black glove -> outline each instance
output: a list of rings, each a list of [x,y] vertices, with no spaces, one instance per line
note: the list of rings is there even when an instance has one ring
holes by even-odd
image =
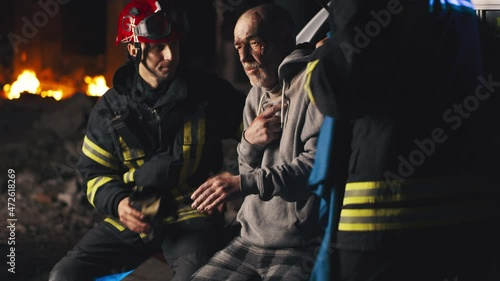
[[[146,242],[151,240],[161,231],[164,219],[169,218],[173,220],[177,220],[177,203],[171,193],[167,191],[163,191],[159,188],[155,187],[143,188],[135,186],[129,197],[130,199],[130,206],[142,212],[145,217],[145,221],[151,224],[151,229],[149,233],[141,235],[142,239]]]
[[[173,188],[176,184],[179,175],[179,169],[181,162],[173,157],[169,154],[165,152],[152,156],[148,161],[147,161],[139,168],[135,171],[134,175],[134,179],[137,186],[142,187],[162,187]]]

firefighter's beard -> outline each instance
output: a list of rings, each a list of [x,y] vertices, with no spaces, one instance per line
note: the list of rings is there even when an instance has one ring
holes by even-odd
[[[151,65],[144,61],[141,65],[143,65],[145,71],[141,71],[142,78],[148,82],[153,82],[152,80],[156,81],[156,83],[148,83],[155,88],[154,84],[159,84],[165,81],[168,81],[173,79],[175,75],[177,67],[177,64],[172,62],[166,63],[161,63],[155,67]]]

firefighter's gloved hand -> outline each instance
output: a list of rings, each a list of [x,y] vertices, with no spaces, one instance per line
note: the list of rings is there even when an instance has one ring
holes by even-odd
[[[172,169],[179,161],[174,158],[170,155],[165,152],[153,156],[134,172],[134,180],[137,186],[147,187],[158,186],[164,186],[168,184],[169,178],[169,174]],[[169,180],[173,183],[172,179]]]
[[[165,218],[170,217],[175,219],[177,215],[177,208],[173,198],[169,192],[162,192],[161,188],[155,187],[144,188],[144,187],[135,186],[129,197],[130,199],[130,206],[140,211],[144,216],[145,221],[151,224],[151,229],[149,233],[140,235],[144,241],[149,241],[155,237],[158,231],[160,231],[162,223]]]
[[[146,222],[151,222],[158,213],[160,205],[160,197],[161,199],[160,191],[156,188],[151,187],[147,188],[135,186],[129,197],[130,206],[139,211],[144,215]]]

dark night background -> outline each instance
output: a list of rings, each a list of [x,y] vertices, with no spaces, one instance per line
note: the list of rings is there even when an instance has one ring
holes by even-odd
[[[74,168],[83,137],[88,114],[96,99],[83,94],[83,75],[105,75],[108,87],[115,69],[127,59],[124,45],[114,46],[117,17],[120,10],[128,0],[2,0],[0,12],[0,212],[0,280],[47,281],[49,270],[101,216],[95,212],[79,191],[80,180]],[[191,31],[183,43],[183,59],[193,67],[199,67],[216,73],[228,80],[244,92],[250,87],[248,80],[242,70],[232,43],[232,30],[239,15],[248,8],[266,2],[274,2],[286,8],[295,19],[297,33],[322,7],[314,0],[182,0],[189,19]],[[10,101],[3,98],[2,87],[15,81],[18,74],[25,68],[33,68],[40,80],[48,85],[70,83],[75,89],[72,97],[58,102],[48,98],[43,99],[33,95],[22,95],[20,99]],[[500,81],[500,5],[495,5],[496,11],[481,11],[481,16],[486,73],[493,73],[495,81]],[[6,224],[7,215],[7,172],[9,168],[16,171],[16,266],[16,274],[8,274],[6,264],[9,247],[6,242],[9,234]],[[46,18],[47,22],[14,49],[9,39],[8,34],[22,35],[25,21],[33,22],[34,16],[44,12],[39,3],[57,3],[58,11]],[[36,20],[44,21],[43,15]],[[323,5],[329,1],[319,0]]]

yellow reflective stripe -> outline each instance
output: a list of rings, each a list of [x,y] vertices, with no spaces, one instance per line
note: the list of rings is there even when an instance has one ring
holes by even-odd
[[[189,212],[196,211],[196,209],[194,209],[190,206],[186,206],[179,208],[177,212],[180,214],[183,213]]]
[[[500,192],[497,188],[498,182],[495,175],[485,174],[477,174],[473,175],[467,175],[452,177],[440,177],[432,178],[410,179],[402,181],[397,180],[389,181],[381,181],[351,182],[346,184],[343,205],[356,204],[365,204],[393,202],[420,199],[428,199],[442,197],[449,198],[459,196],[464,197],[472,193],[477,194],[485,193],[490,194]]]
[[[131,161],[126,161],[123,163],[129,170],[131,169],[138,168],[134,165],[133,165]]]
[[[378,216],[392,216],[400,214],[405,210],[403,209],[398,209],[394,208],[396,209],[343,209],[341,213],[343,218],[344,217],[359,217]]]
[[[346,188],[345,189],[346,191],[357,190],[363,190],[367,189],[367,190],[383,188],[388,188],[402,185],[403,181],[392,181],[390,185],[387,181],[368,181],[366,182],[351,182],[346,184]]]
[[[454,203],[439,205],[416,207],[392,208],[368,209],[342,209],[339,224],[339,230],[348,231],[373,231],[388,230],[412,228],[427,227],[436,225],[449,224],[496,219],[500,218],[500,208],[495,199],[485,196],[484,198],[477,200],[460,203]]]
[[[465,215],[467,216],[462,216],[450,218],[442,218],[434,220],[419,221],[409,222],[385,223],[339,223],[338,230],[341,231],[380,231],[395,230],[412,229],[430,227],[449,225],[470,222],[478,221],[482,219],[476,216],[470,215]]]
[[[360,223],[356,224],[348,223],[339,223],[338,230],[341,231],[384,231],[391,230],[412,229],[426,227],[430,227],[434,226],[445,225],[462,222],[460,221],[452,222],[448,220],[444,220],[442,221],[437,221],[421,223],[422,222],[416,223],[400,223],[396,224],[382,223],[373,224],[371,223]]]
[[[104,221],[107,222],[112,225],[116,228],[121,232],[121,231],[125,230],[125,227],[120,224],[120,223],[116,221],[111,218],[107,217]]]
[[[418,199],[422,199],[422,196],[414,196],[416,195],[408,196],[397,195],[394,195],[390,196],[365,196],[349,197],[345,197],[343,201],[343,205],[358,204],[371,204],[379,202],[381,203],[386,202],[392,202],[396,201],[396,202],[400,201]]]
[[[94,202],[95,195],[98,189],[105,184],[111,181],[112,180],[116,180],[119,178],[116,176],[99,176],[88,181],[87,183],[87,187],[86,192],[87,198],[91,205],[95,207]]]
[[[101,148],[90,140],[86,135],[84,138],[84,144],[86,144],[88,145],[94,150],[103,156],[113,160],[116,159],[113,154],[108,152],[105,150]]]
[[[183,156],[183,165],[181,169],[179,179],[179,183],[183,182],[187,179],[189,166],[190,166],[191,152],[192,134],[192,123],[189,121],[184,123],[184,135]]]
[[[200,163],[203,151],[203,149],[205,141],[205,132],[206,134],[205,127],[206,129],[205,119],[200,119],[198,123],[198,146],[197,144],[195,163],[192,169],[192,172],[196,171]]]
[[[195,210],[194,211],[188,212],[181,214],[177,220],[178,221],[183,221],[195,218],[206,217],[207,217],[207,215],[203,213],[199,212]]]
[[[119,137],[120,147],[121,145],[122,153],[125,161],[126,159],[127,161],[136,159],[141,158],[145,156],[145,153],[143,149],[137,148],[130,148],[125,142],[122,137]]]
[[[122,149],[122,153],[125,160],[129,160],[132,159],[131,152],[130,153],[130,148],[127,146],[122,137],[119,137],[119,141]]]
[[[90,140],[86,135],[83,143],[82,150],[83,154],[94,161],[106,167],[116,170],[118,169],[117,163],[117,159],[110,153],[101,148]]]
[[[182,212],[184,213],[179,213],[177,218],[176,219],[170,218],[172,217],[165,218],[164,222],[171,224],[171,223],[175,223],[179,222],[184,221],[195,218],[202,218],[207,217],[207,215],[196,210],[191,210],[193,211]]]
[[[182,168],[180,172],[179,181],[179,183],[186,181],[189,168],[191,152],[191,146],[189,145],[183,145],[183,164]]]
[[[189,204],[191,201],[190,197],[192,193],[191,191],[191,193],[187,193],[179,195],[175,197],[176,202],[181,205],[184,204]]]
[[[184,144],[191,144],[193,143],[192,138],[192,122],[190,121],[186,121],[184,125]]]
[[[311,79],[313,70],[314,70],[319,62],[319,59],[315,59],[317,60],[312,61],[307,64],[306,71],[306,81],[304,87],[305,90],[312,104],[316,104],[315,100],[314,99],[310,85],[311,83]]]
[[[136,170],[137,169],[133,168],[131,169],[123,175],[123,179],[124,183],[130,183],[135,181],[134,178],[134,173]]]

